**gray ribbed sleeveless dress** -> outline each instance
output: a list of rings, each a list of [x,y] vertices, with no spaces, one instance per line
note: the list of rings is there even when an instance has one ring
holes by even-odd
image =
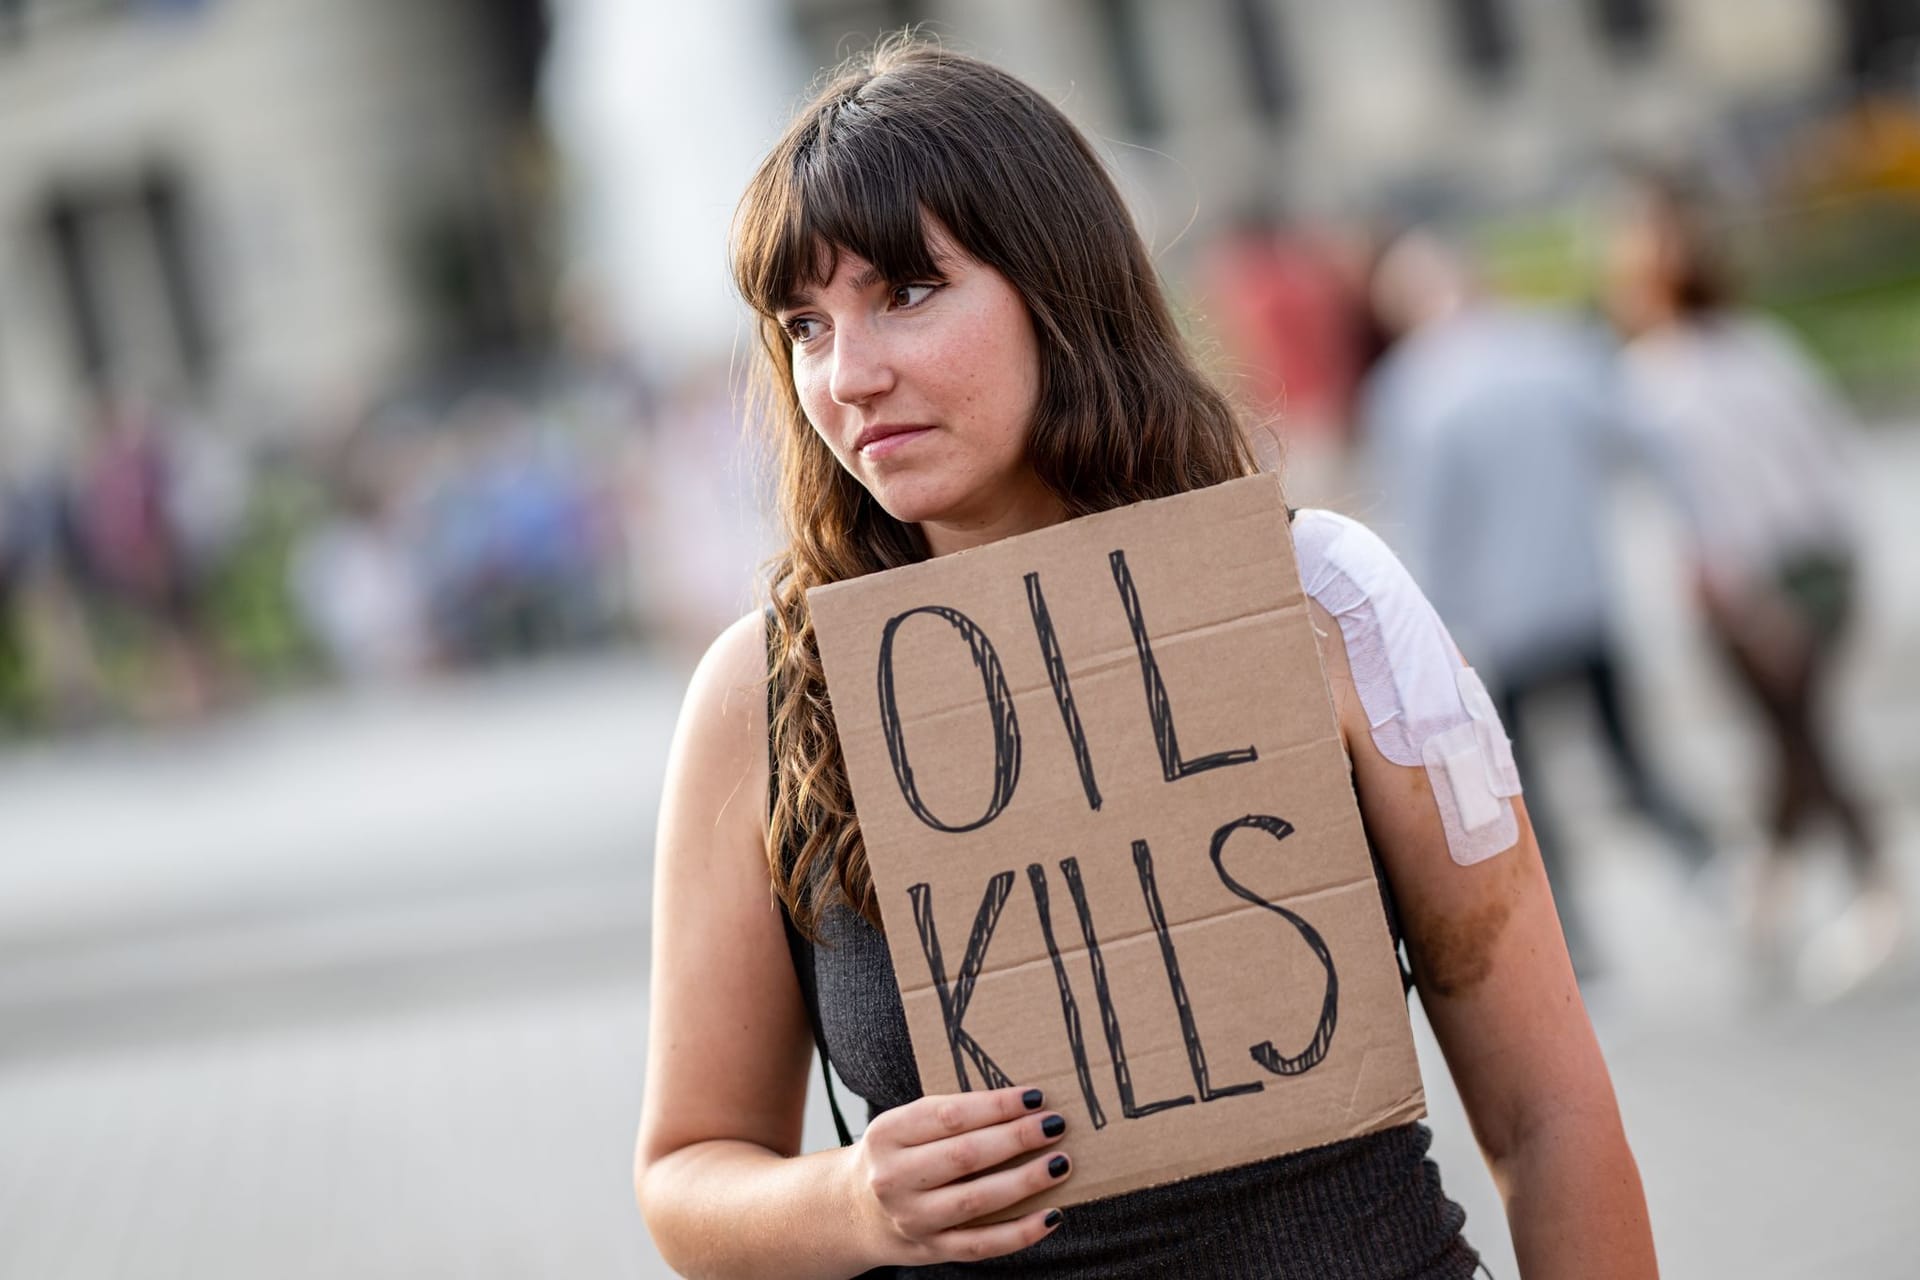
[[[1072,1207],[1062,1227],[1032,1248],[987,1263],[894,1269],[895,1276],[1186,1278],[1216,1277],[1237,1280],[1452,1280],[1479,1274],[1478,1255],[1460,1235],[1466,1214],[1441,1190],[1438,1169],[1425,1155],[1432,1136],[1417,1122],[1299,1153]],[[841,902],[824,914],[820,942],[802,953],[811,965],[821,1035],[835,1072],[867,1102],[870,1115],[921,1097],[914,1055],[885,937]]]
[[[1031,1248],[989,1262],[892,1269],[890,1275],[922,1277],[1015,1277],[1218,1280],[1455,1280],[1481,1274],[1477,1253],[1460,1236],[1466,1214],[1442,1192],[1437,1166],[1425,1157],[1432,1137],[1425,1126],[1413,1123],[1311,1150],[1071,1207],[1062,1226]],[[922,1096],[911,1042],[887,942],[872,925],[840,901],[824,913],[819,944],[796,951],[796,963],[811,963],[817,1023],[827,1056],[839,1077],[868,1103],[869,1116]],[[1397,940],[1397,916],[1382,879],[1383,904]]]
[[[1425,1157],[1431,1137],[1425,1125],[1409,1124],[1329,1146],[1068,1208],[1063,1226],[1032,1248],[987,1263],[895,1269],[898,1276],[1184,1278],[1222,1277],[1249,1280],[1448,1279],[1474,1276],[1478,1255],[1459,1235],[1466,1215],[1442,1193],[1437,1167]],[[842,904],[831,909],[812,955],[821,1027],[834,1070],[876,1113],[921,1096],[903,1009],[884,936]]]

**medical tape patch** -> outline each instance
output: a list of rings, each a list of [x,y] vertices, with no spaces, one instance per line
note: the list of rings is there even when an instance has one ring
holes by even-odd
[[[1471,668],[1457,667],[1458,694],[1471,719],[1425,740],[1422,753],[1453,859],[1461,865],[1471,865],[1509,848],[1518,839],[1517,817],[1509,800],[1521,790],[1509,743],[1482,681]]]
[[[1304,589],[1339,622],[1353,677],[1377,748],[1391,763],[1426,768],[1452,859],[1469,866],[1511,847],[1518,838],[1517,817],[1509,800],[1522,793],[1509,742],[1484,684],[1471,668],[1464,667],[1445,626],[1393,552],[1364,525],[1328,511],[1301,510],[1292,526]]]

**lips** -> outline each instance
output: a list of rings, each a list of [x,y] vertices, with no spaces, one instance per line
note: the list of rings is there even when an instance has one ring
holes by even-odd
[[[877,424],[862,430],[854,439],[854,451],[870,458],[884,455],[931,431],[933,427],[922,424]]]

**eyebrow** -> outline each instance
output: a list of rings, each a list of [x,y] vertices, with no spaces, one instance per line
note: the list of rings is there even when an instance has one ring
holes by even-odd
[[[847,283],[854,292],[863,292],[877,284],[884,278],[884,274],[879,267],[870,264]],[[789,310],[815,304],[816,298],[812,292],[803,290],[789,295],[778,309]]]

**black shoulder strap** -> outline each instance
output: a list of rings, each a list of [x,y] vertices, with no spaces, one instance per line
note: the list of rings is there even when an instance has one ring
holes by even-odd
[[[1393,948],[1403,987],[1403,996],[1410,996],[1416,985],[1395,899],[1378,854],[1368,838],[1369,852]]]
[[[837,1100],[819,1009],[812,943],[797,927],[790,912],[782,900],[781,916],[797,981],[802,994],[818,1057],[838,1140],[843,1147],[852,1145],[853,1139]],[[768,606],[764,611],[767,634],[769,674],[773,672],[773,654],[774,620],[772,608]],[[772,787],[776,784],[776,762],[770,730],[768,744],[769,776],[769,807],[773,802]],[[790,871],[793,851],[790,844],[781,849],[783,871]],[[769,727],[775,704],[776,686],[770,677],[768,695]]]
[[[1362,813],[1362,829],[1396,961],[1403,987],[1403,995],[1410,996],[1415,987],[1415,980],[1397,903],[1371,832]]]
[[[790,914],[783,905],[781,912],[791,956],[806,1007],[838,1140],[843,1147],[852,1145],[853,1139],[838,1102],[819,1013],[815,980],[812,944],[796,926]]]

